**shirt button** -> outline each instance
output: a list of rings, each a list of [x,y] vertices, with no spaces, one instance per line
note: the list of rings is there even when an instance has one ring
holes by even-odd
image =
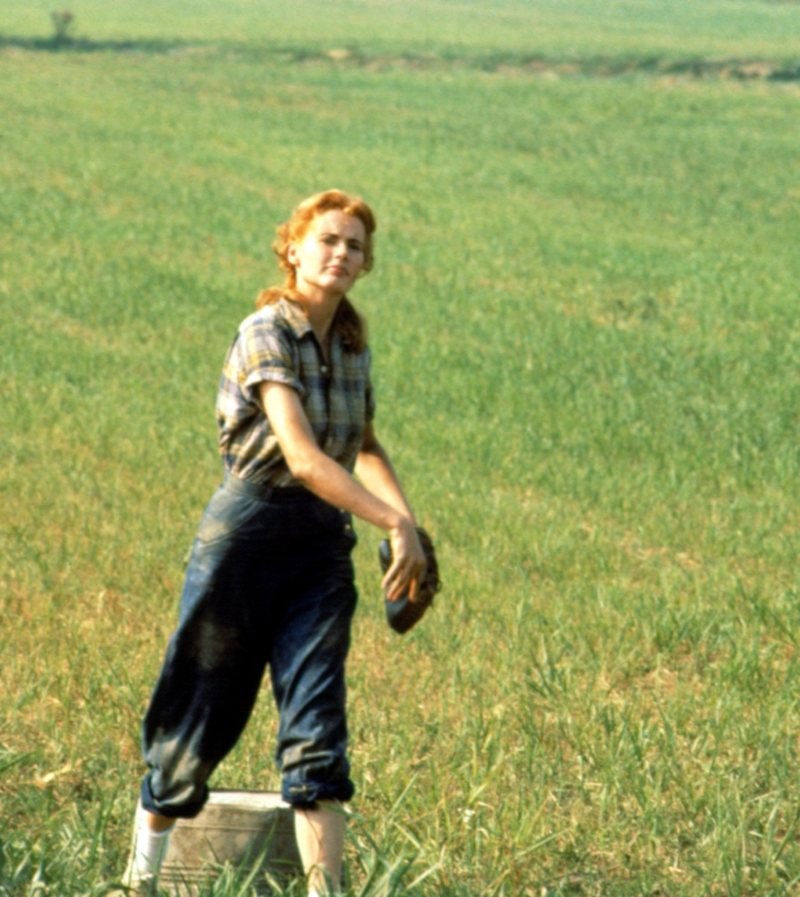
[[[328,368],[326,365],[322,365],[320,369],[323,374],[327,374],[328,372]]]

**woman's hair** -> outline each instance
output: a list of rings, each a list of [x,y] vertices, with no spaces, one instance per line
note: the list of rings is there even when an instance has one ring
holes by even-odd
[[[362,222],[365,232],[363,273],[370,271],[374,263],[373,248],[373,234],[376,228],[376,222],[370,207],[361,199],[333,189],[312,196],[300,203],[288,221],[277,228],[277,237],[272,247],[278,258],[279,266],[286,275],[285,285],[263,289],[256,299],[256,308],[275,303],[282,297],[293,299],[298,297],[295,270],[288,260],[288,251],[291,244],[300,243],[315,217],[330,211],[339,211],[357,218]],[[343,297],[338,307],[332,326],[340,335],[348,351],[358,354],[366,347],[366,324],[347,297]]]

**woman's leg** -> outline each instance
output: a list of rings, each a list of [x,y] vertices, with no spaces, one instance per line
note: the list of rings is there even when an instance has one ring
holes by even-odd
[[[295,808],[294,814],[296,838],[300,855],[307,878],[309,895],[324,895],[338,891],[342,875],[342,862],[346,825],[346,816],[343,806],[336,802],[319,802],[315,808]]]
[[[142,785],[141,802],[135,822],[133,844],[125,883],[142,894],[154,889],[176,817],[191,817],[199,812],[208,796],[207,780],[212,771],[235,744],[251,713],[263,674],[265,660],[239,629],[222,620],[210,609],[199,608],[184,620],[172,640],[143,725],[143,750],[149,769]]]
[[[201,522],[185,578],[179,625],[171,641],[143,723],[143,754],[149,769],[140,796],[145,810],[159,817],[192,817],[200,811],[207,797],[206,781],[214,769],[236,743],[252,712],[267,660],[268,646],[253,624],[254,607],[270,599],[275,587],[266,576],[256,577],[260,564],[258,545],[247,528],[258,515],[258,502],[222,487],[211,500]]]
[[[151,813],[145,811],[145,815],[147,827],[152,831],[158,833],[162,833],[170,830],[174,825],[176,821],[175,819]]]
[[[297,842],[312,894],[336,893],[340,885],[346,816],[342,805],[354,794],[347,757],[345,663],[350,641],[350,626],[356,602],[348,547],[334,556],[304,557],[302,570],[307,571],[296,579],[293,597],[272,647],[270,666],[274,695],[281,715],[276,758],[283,777],[283,798],[294,807]]]
[[[254,555],[247,542],[236,537],[240,522],[253,517],[253,503],[220,490],[207,508],[194,546],[182,594],[180,623],[171,640],[143,725],[142,748],[149,769],[142,785],[141,800],[136,817],[133,843],[126,884],[144,893],[154,889],[175,818],[196,816],[206,801],[208,776],[234,745],[249,718],[263,675],[268,652],[252,627],[253,575]]]
[[[244,633],[216,618],[213,612],[205,611],[198,614],[180,628],[173,638],[143,724],[143,750],[148,772],[143,783],[141,798],[144,809],[156,819],[151,827],[167,826],[157,818],[193,817],[200,811],[207,798],[207,781],[212,772],[237,742],[251,714],[263,675],[265,662]]]
[[[134,827],[130,857],[122,882],[136,894],[155,890],[160,869],[169,844],[169,834],[176,820],[149,813],[138,804],[134,822]]]

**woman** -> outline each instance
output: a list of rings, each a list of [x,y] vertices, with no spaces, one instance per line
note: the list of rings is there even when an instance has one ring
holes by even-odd
[[[346,296],[358,277],[372,268],[375,219],[362,200],[332,189],[307,199],[279,229],[274,249],[287,276],[285,286],[264,291],[256,302],[259,310],[243,322],[227,354],[216,404],[225,479],[205,511],[192,551],[181,601],[179,626],[173,636],[144,721],[143,749],[148,768],[142,787],[126,884],[141,893],[153,890],[174,819],[197,815],[207,798],[207,778],[238,740],[250,714],[267,664],[281,721],[276,752],[284,799],[294,807],[298,843],[311,895],[326,894],[340,882],[345,823],[341,805],[353,796],[347,757],[344,668],[356,595],[350,554],[355,543],[351,514],[388,532],[394,559],[381,584],[391,601],[407,590],[413,602],[426,567],[412,513],[388,457],[374,434],[369,352],[363,323]]]

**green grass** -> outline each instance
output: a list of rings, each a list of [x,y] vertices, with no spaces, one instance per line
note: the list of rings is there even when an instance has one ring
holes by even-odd
[[[378,426],[422,518],[440,545],[445,588],[431,617],[409,638],[396,639],[381,620],[375,533],[362,526],[357,558],[362,596],[350,669],[352,752],[358,792],[348,858],[353,894],[461,897],[538,894],[796,895],[800,890],[797,652],[800,394],[798,89],[794,84],[646,76],[598,79],[481,71],[475,60],[519,54],[797,59],[797,5],[760,3],[596,4],[330,4],[323,28],[317,4],[203,6],[171,0],[159,5],[74,4],[78,36],[204,47],[203,52],[44,51],[25,40],[49,36],[48,5],[30,3],[0,12],[0,449],[0,896],[101,894],[121,871],[139,776],[138,724],[174,621],[184,555],[205,502],[219,478],[212,408],[223,352],[259,289],[276,278],[269,248],[275,226],[305,194],[333,185],[363,193],[379,214],[378,262],[353,295],[370,322],[379,404]],[[219,786],[274,788],[273,716],[267,691],[245,737],[214,779]],[[315,56],[344,43],[376,57],[431,52],[465,62],[436,68],[338,64]],[[239,894],[241,883],[220,882],[217,897]],[[519,24],[540,21],[534,47]],[[284,47],[309,51],[282,60]]]
[[[452,60],[513,61],[540,55],[552,58],[614,57],[659,59],[762,58],[800,62],[800,11],[794,3],[763,0],[716,0],[700,3],[689,0],[612,0],[601,4],[593,0],[414,0],[306,0],[291,4],[265,0],[236,0],[223,4],[205,0],[171,0],[166,4],[148,0],[113,5],[99,0],[76,0],[67,6],[75,15],[71,33],[76,38],[97,42],[116,42],[154,48],[176,45],[213,46],[236,52],[291,52],[307,55],[345,48],[367,57],[396,56],[433,56]],[[50,15],[55,6],[45,0],[29,0],[24,4],[16,4],[0,12],[0,36],[45,39],[54,35]]]

